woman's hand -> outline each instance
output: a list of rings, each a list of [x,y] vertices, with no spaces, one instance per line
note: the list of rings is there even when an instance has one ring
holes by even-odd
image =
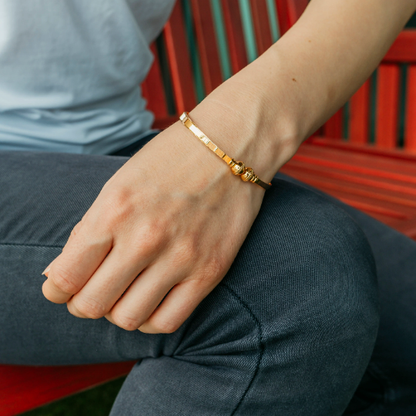
[[[125,330],[139,330],[149,333],[171,333],[180,327],[198,305],[225,276],[245,239],[259,211],[265,191],[255,184],[245,183],[231,174],[229,167],[210,151],[181,124],[177,123],[152,140],[133,157],[108,181],[91,207],[74,229],[62,253],[51,263],[43,289],[45,297],[55,303],[67,303],[70,313],[78,317],[95,319],[104,317]]]

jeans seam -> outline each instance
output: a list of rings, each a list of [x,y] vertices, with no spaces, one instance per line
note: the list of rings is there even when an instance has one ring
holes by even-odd
[[[36,244],[18,243],[8,243],[0,242],[0,246],[4,246],[29,247],[33,247],[52,248],[57,248],[62,249],[63,247],[63,245],[54,245],[40,244]]]
[[[251,309],[242,299],[237,293],[226,284],[222,282],[222,285],[241,305],[249,314],[255,323],[257,327],[258,331],[258,343],[259,353],[255,369],[252,376],[250,381],[247,386],[240,399],[233,410],[230,416],[234,416],[242,403],[252,385],[259,370],[262,359],[264,352],[264,346],[263,333],[262,326],[259,320]]]

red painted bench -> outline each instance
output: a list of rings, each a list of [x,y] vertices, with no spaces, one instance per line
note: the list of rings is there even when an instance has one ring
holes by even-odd
[[[343,124],[345,120],[342,109],[313,137],[303,144],[293,159],[281,169],[281,171],[318,188],[365,212],[416,240],[416,30],[405,30],[399,36],[383,60],[377,71],[377,77],[369,79],[352,98],[349,103],[348,140],[343,140]],[[370,144],[371,104],[371,90],[376,93],[375,104],[374,142]],[[400,106],[405,118],[400,120]]]
[[[344,140],[345,120],[345,108],[341,110],[319,130],[317,134],[302,145],[295,157],[280,170],[319,188],[364,211],[408,235],[416,240],[416,116],[416,79],[416,31],[409,30],[402,33],[387,55],[378,71],[377,81],[369,80],[349,102],[348,140]],[[178,2],[162,35],[152,47],[158,57],[142,87],[150,108],[156,113],[155,127],[163,128],[174,122],[182,111],[192,109],[197,102],[193,80],[194,73],[182,7],[182,3]],[[60,367],[34,367],[0,366],[0,416],[11,416],[126,374],[134,363],[119,363],[84,366]],[[205,94],[213,90],[223,79],[218,48],[213,40],[216,36],[213,13],[210,1],[190,0],[186,3],[192,9],[193,31],[199,62]],[[248,61],[238,0],[219,0],[228,45],[230,65],[233,73],[244,67]],[[262,53],[272,42],[271,29],[268,18],[267,0],[250,0],[252,22],[256,41],[257,53]],[[292,26],[307,5],[307,0],[275,0],[280,30],[282,34]],[[400,67],[403,63],[408,64],[407,79],[406,113],[403,146],[398,146],[399,117]],[[371,91],[377,89],[376,107],[375,142],[370,144],[370,113]]]

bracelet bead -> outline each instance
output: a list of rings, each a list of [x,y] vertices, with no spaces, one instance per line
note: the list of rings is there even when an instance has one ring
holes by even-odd
[[[231,167],[231,170],[234,175],[239,176],[243,174],[246,168],[243,162],[239,161],[235,161],[235,163],[233,167]]]
[[[254,172],[252,168],[247,168],[243,174],[242,173],[241,179],[245,182],[247,182],[251,180],[254,176]]]

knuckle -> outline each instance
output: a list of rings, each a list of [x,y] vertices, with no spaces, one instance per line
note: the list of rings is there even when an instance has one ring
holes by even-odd
[[[164,232],[166,229],[161,221],[153,220],[148,220],[145,225],[141,228],[140,233],[143,243],[154,248],[158,248],[163,243],[164,239]]]
[[[220,278],[224,277],[227,267],[225,261],[221,255],[217,255],[210,258],[208,262],[205,264],[203,268],[200,268],[198,274],[199,278],[202,282],[216,280]]]
[[[79,298],[75,297],[73,301],[75,307],[80,313],[88,318],[93,319],[98,319],[103,317],[107,312],[103,305],[96,301],[92,299]]]
[[[180,265],[184,265],[194,261],[198,256],[198,243],[192,238],[188,238],[183,241],[178,243],[177,244],[174,254],[174,262]]]
[[[124,222],[134,212],[135,208],[132,198],[131,191],[124,188],[116,188],[118,189],[113,189],[107,194],[107,198],[105,200],[103,215],[105,216],[105,222],[109,224],[109,226],[113,227]]]
[[[74,305],[72,301],[68,301],[70,302],[67,302],[67,308],[69,312],[70,313],[74,316],[80,318],[84,318],[84,315],[81,314]]]
[[[170,334],[176,331],[180,326],[178,323],[171,321],[154,317],[154,318],[149,319],[149,322],[154,331],[158,333]]]
[[[58,264],[55,264],[51,273],[50,276],[55,285],[61,290],[66,293],[70,294],[74,294],[78,292],[79,288],[78,284],[76,283],[76,279],[73,273],[69,269],[65,268]]]
[[[71,232],[70,236],[73,237],[75,237],[78,233],[80,229],[82,226],[82,222],[78,222],[74,227]]]
[[[125,313],[119,313],[121,312],[116,313],[112,312],[112,318],[115,324],[121,328],[126,330],[129,331],[133,331],[138,329],[140,323],[139,322],[137,318],[133,318]]]
[[[207,267],[211,274],[212,275],[216,276],[221,275],[224,273],[225,267],[225,262],[222,256],[217,256],[213,258],[209,261],[208,267]]]
[[[158,222],[154,221],[148,221],[141,227],[139,231],[135,240],[132,245],[134,248],[137,255],[141,257],[143,256],[150,255],[156,251],[160,251],[163,247],[167,241],[164,234],[162,226]]]

